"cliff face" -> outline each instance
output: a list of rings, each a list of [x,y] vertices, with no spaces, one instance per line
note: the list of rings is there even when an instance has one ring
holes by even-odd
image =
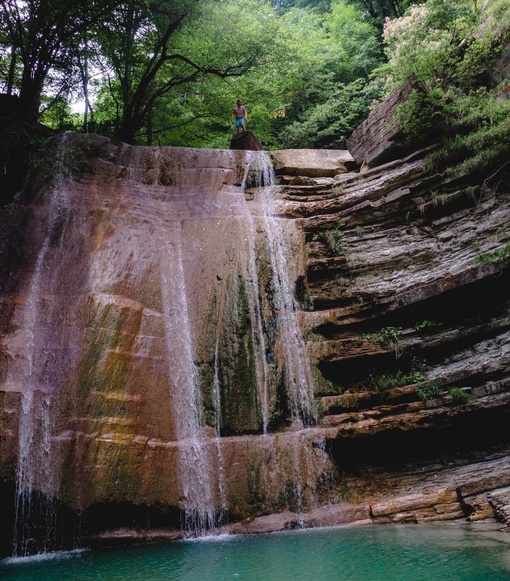
[[[489,518],[507,522],[510,479],[508,421],[510,399],[508,365],[510,354],[508,188],[496,179],[477,184],[427,174],[422,153],[359,173],[348,152],[272,153],[280,181],[267,201],[263,162],[251,152],[127,147],[99,138],[71,138],[71,165],[87,157],[84,175],[71,179],[60,171],[52,186],[39,188],[31,201],[2,208],[1,218],[0,471],[4,492],[3,548],[9,552],[14,521],[20,521],[33,503],[48,508],[49,520],[29,524],[31,532],[80,516],[85,538],[122,526],[129,535],[169,535],[223,526],[241,532],[357,521],[368,522]],[[21,552],[31,549],[22,538],[14,540]]]
[[[507,515],[510,474],[508,467],[509,358],[508,280],[509,276],[508,187],[497,180],[476,184],[472,178],[455,180],[427,174],[422,151],[404,160],[396,161],[359,174],[347,174],[312,185],[282,187],[288,213],[297,219],[306,235],[308,288],[312,311],[305,316],[310,349],[325,381],[317,390],[328,447],[341,469],[350,498],[369,499],[371,517],[375,522],[437,520],[464,518],[471,520]]]

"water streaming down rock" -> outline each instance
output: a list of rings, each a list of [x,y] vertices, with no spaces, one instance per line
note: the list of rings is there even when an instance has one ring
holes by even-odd
[[[215,435],[218,463],[217,471],[218,473],[219,495],[220,499],[219,516],[218,520],[221,524],[228,510],[228,504],[225,483],[225,468],[221,442],[221,391],[218,374],[219,348],[219,343],[217,340],[214,358],[213,396],[214,422]]]
[[[313,381],[309,359],[302,331],[298,318],[298,306],[294,296],[294,284],[291,283],[290,272],[293,254],[288,245],[293,235],[295,226],[292,221],[279,216],[279,204],[275,195],[273,167],[268,154],[264,151],[255,153],[247,172],[250,185],[256,189],[261,209],[262,223],[267,241],[267,257],[270,267],[270,281],[266,289],[266,293],[274,321],[275,356],[279,381],[284,387],[287,394],[289,410],[292,418],[303,426],[311,426],[316,420],[313,391]]]
[[[269,385],[271,372],[267,354],[268,350],[266,335],[264,331],[263,306],[261,300],[260,282],[257,267],[257,256],[256,249],[257,227],[248,200],[252,197],[246,194],[247,182],[253,176],[253,157],[251,157],[250,162],[246,164],[246,168],[241,185],[241,189],[244,194],[242,198],[242,210],[241,219],[244,225],[245,239],[247,251],[247,262],[245,276],[249,306],[251,329],[255,366],[255,376],[262,417],[262,433],[267,434],[269,422]]]
[[[181,487],[183,510],[183,527],[187,534],[203,535],[215,527],[215,506],[211,478],[213,470],[210,464],[202,431],[204,426],[201,396],[198,387],[186,287],[183,268],[182,247],[180,224],[176,223],[171,232],[165,229],[161,254],[161,259],[163,312],[168,365],[176,431],[176,439],[180,442],[177,464],[178,476]]]
[[[293,254],[288,243],[296,233],[294,223],[279,215],[278,201],[276,197],[277,189],[274,185],[274,174],[271,159],[265,151],[254,153],[247,168],[245,182],[250,189],[260,230],[265,236],[259,237],[257,254],[259,267],[258,289],[264,296],[266,308],[261,305],[254,312],[254,316],[261,316],[261,325],[266,329],[267,343],[273,351],[269,356],[273,364],[277,392],[284,392],[289,415],[295,430],[311,427],[317,421],[313,393],[313,382],[309,358],[298,318],[298,306],[293,293],[294,289],[290,272],[295,269]],[[306,509],[315,508],[315,485],[309,480],[309,476],[315,473],[310,463],[310,443],[306,431],[298,432],[290,437],[287,445],[290,459],[285,502],[300,516]],[[295,526],[303,526],[301,519]]]
[[[261,209],[263,197],[274,193],[260,188],[250,201],[252,184],[242,185],[257,163],[253,153],[172,148],[133,148],[100,140],[90,174],[63,187],[47,189],[41,204],[48,216],[46,231],[36,224],[42,240],[29,287],[36,308],[13,320],[28,341],[30,328],[38,329],[33,341],[34,354],[44,338],[53,365],[34,355],[34,370],[45,368],[51,397],[39,422],[48,436],[37,436],[38,445],[52,450],[46,488],[23,475],[26,487],[44,490],[48,498],[56,497],[98,528],[111,510],[117,523],[128,527],[134,513],[146,513],[138,527],[150,526],[153,513],[173,528],[179,512],[185,536],[213,533],[220,523],[293,507],[300,512],[314,506],[317,483],[331,467],[313,429],[295,431],[310,424],[313,413],[310,401],[301,401],[293,360],[302,355],[293,336],[287,353],[283,333],[301,333],[287,323],[298,324],[293,297],[280,288],[296,276],[279,272],[285,263],[284,221]],[[9,381],[26,378],[28,366],[9,362]],[[31,414],[36,409],[29,392],[20,391]],[[14,334],[8,334],[3,344],[14,350]],[[20,462],[27,458],[20,432]],[[59,547],[54,542],[41,543],[40,549]],[[295,419],[291,432],[281,433]],[[39,527],[52,529],[39,519]],[[258,180],[267,183],[262,171]],[[127,507],[125,515],[117,507]]]
[[[25,300],[18,312],[15,322],[17,327],[15,349],[10,353],[15,363],[10,367],[5,384],[16,390],[22,386],[18,434],[18,449],[15,490],[15,519],[13,540],[13,555],[20,556],[44,551],[55,545],[56,523],[56,497],[58,486],[52,448],[53,410],[58,392],[60,378],[53,365],[55,353],[46,348],[54,344],[56,336],[53,329],[53,321],[57,320],[59,305],[53,298],[60,292],[58,277],[54,275],[50,264],[62,250],[68,210],[67,190],[66,145],[66,133],[56,143],[56,158],[55,173],[46,206],[46,233],[37,254]]]

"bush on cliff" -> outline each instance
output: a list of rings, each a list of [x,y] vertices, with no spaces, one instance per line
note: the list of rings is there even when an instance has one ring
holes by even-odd
[[[441,148],[429,158],[431,169],[441,169],[448,166],[451,173],[458,174],[476,172],[488,174],[504,164],[510,151],[509,122],[510,105],[508,99],[501,98],[502,84],[488,72],[510,42],[510,3],[506,0],[480,3],[472,0],[461,0],[454,4],[445,0],[428,0],[423,4],[412,7],[404,17],[386,22],[384,33],[388,63],[377,72],[385,78],[388,91],[412,76],[418,89],[400,110],[400,119],[408,139],[415,141],[434,130],[436,136],[442,138]]]

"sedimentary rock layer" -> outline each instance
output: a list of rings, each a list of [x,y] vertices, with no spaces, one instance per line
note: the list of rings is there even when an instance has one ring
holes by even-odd
[[[91,136],[74,145],[87,161],[83,175],[63,176],[49,187],[42,179],[30,201],[2,208],[0,368],[0,470],[5,502],[12,503],[19,482],[82,516],[86,535],[112,538],[107,530],[123,526],[128,537],[169,536],[177,534],[189,483],[198,476],[192,465],[208,469],[205,493],[213,521],[220,513],[232,531],[244,532],[351,522],[397,522],[466,519],[508,522],[509,380],[509,186],[500,180],[454,179],[427,173],[423,152],[364,172],[353,171],[347,151],[325,155],[323,172],[318,153],[311,167],[283,152],[272,155],[282,161],[274,215],[288,239],[289,278],[311,361],[316,409],[308,427],[292,411],[278,359],[286,346],[278,338],[266,236],[260,220],[263,198],[251,180],[249,193],[243,189],[250,152],[175,149],[133,148]],[[200,404],[201,417],[186,415],[190,400]],[[20,454],[33,467],[20,470]],[[261,315],[259,327],[253,325],[253,310]],[[260,395],[260,372],[268,378]],[[13,530],[8,518],[3,539]]]

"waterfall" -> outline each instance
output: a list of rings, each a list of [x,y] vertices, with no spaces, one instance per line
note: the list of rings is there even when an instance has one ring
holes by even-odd
[[[228,510],[227,495],[225,488],[225,467],[221,442],[221,391],[218,373],[219,353],[219,341],[216,341],[214,357],[213,395],[214,421],[216,449],[218,462],[217,473],[220,502],[220,507],[218,521],[221,525],[224,516]]]
[[[56,487],[52,451],[52,409],[58,380],[49,372],[51,354],[43,348],[48,339],[47,334],[52,332],[46,329],[53,317],[51,301],[46,302],[44,295],[51,295],[55,290],[56,282],[52,276],[50,264],[52,251],[61,244],[65,231],[65,202],[67,193],[66,162],[67,132],[58,141],[55,174],[47,203],[47,227],[43,242],[38,252],[17,332],[17,342],[21,347],[17,365],[12,366],[5,383],[21,387],[21,399],[18,442],[18,462],[16,472],[15,501],[15,518],[13,552],[14,556],[23,556],[36,552],[43,552],[53,547],[57,516],[55,502]]]
[[[16,473],[16,526],[13,552],[17,556],[61,547],[55,542],[65,509],[83,516],[84,529],[96,508],[119,503],[164,512],[169,527],[180,527],[186,537],[212,534],[228,520],[293,506],[301,514],[313,503],[318,475],[327,470],[318,462],[312,425],[315,417],[312,376],[293,291],[298,269],[292,245],[300,236],[293,220],[282,218],[268,155],[261,152],[202,151],[180,148],[133,148],[123,145],[105,160],[93,159],[95,170],[75,182],[66,179],[62,160],[58,178],[44,192],[38,205],[30,279],[17,302],[9,339],[6,390],[20,394],[18,466]],[[66,137],[60,143],[60,158],[65,158]]]
[[[308,481],[312,472],[308,455],[307,435],[303,428],[310,428],[316,420],[311,368],[302,331],[298,318],[298,306],[293,293],[294,286],[291,281],[290,269],[293,254],[288,242],[295,233],[295,224],[281,216],[271,160],[266,152],[256,152],[246,172],[245,181],[251,188],[255,208],[265,239],[266,250],[259,249],[259,254],[266,255],[266,261],[269,266],[269,274],[260,274],[259,289],[265,289],[265,298],[270,314],[261,324],[270,336],[268,340],[273,346],[277,374],[276,383],[285,388],[288,410],[294,428],[300,430],[289,435],[289,451],[288,494],[287,503],[300,516],[305,510],[304,501],[308,500],[313,506],[315,498],[315,491]],[[260,305],[255,315],[265,310]],[[301,519],[296,524],[303,527]]]
[[[288,241],[292,233],[285,230],[295,227],[292,221],[279,216],[279,205],[274,184],[274,174],[271,161],[266,152],[256,152],[247,171],[252,186],[256,192],[255,196],[261,207],[261,223],[267,239],[267,251],[271,274],[270,289],[268,299],[274,314],[276,345],[275,349],[279,375],[286,388],[290,414],[292,419],[302,426],[310,426],[315,422],[316,414],[314,407],[313,384],[309,360],[303,335],[298,318],[298,306],[293,293],[293,285],[290,280],[289,269],[292,253]]]
[[[210,447],[202,432],[203,426],[201,395],[197,383],[197,372],[194,360],[192,335],[190,323],[183,263],[180,223],[176,223],[169,229],[165,229],[163,238],[164,246],[160,256],[161,260],[163,313],[167,354],[167,361],[172,393],[173,409],[175,418],[176,438],[179,443],[177,468],[182,489],[182,498],[183,512],[182,527],[186,534],[202,536],[215,527],[215,497],[211,475],[213,471],[208,454]]]
[[[255,360],[256,382],[262,418],[262,432],[265,436],[268,431],[269,419],[268,386],[270,371],[268,367],[266,338],[264,333],[263,310],[260,298],[259,277],[257,270],[256,237],[256,225],[248,203],[243,194],[242,203],[242,211],[241,218],[244,224],[246,234],[247,256],[246,284],[251,318],[251,329],[253,345],[255,350],[254,356]],[[246,188],[246,181],[249,174],[251,165],[247,164],[241,187],[244,194]]]

